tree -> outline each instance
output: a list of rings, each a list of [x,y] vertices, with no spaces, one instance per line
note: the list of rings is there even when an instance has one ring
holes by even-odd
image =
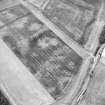
[[[104,44],[105,42],[105,25],[104,27],[100,35],[100,36],[99,40],[100,44]]]

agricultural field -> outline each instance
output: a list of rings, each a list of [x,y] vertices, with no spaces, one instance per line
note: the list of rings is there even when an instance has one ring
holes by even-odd
[[[105,105],[105,65],[104,64],[100,62],[96,67],[94,73],[94,75],[90,82],[89,87],[88,85],[87,91],[82,101],[79,105]]]
[[[85,45],[89,38],[89,34],[90,34],[94,26],[94,22],[95,22],[98,11],[99,8],[95,6],[94,6],[82,1],[83,0],[77,1],[79,0],[50,0],[49,2],[42,11],[43,11],[44,16],[45,16],[57,26],[71,38],[77,42],[79,44],[83,46],[84,45]]]
[[[63,91],[68,83],[70,83],[74,77],[78,74],[80,66],[81,66],[82,62],[82,58],[73,50],[69,47],[61,40],[57,37],[55,33],[54,33],[40,21],[31,13],[21,5],[17,5],[7,10],[1,11],[0,19],[3,24],[2,26],[1,24],[0,34],[1,32],[0,36],[4,41],[7,45],[7,46],[11,48],[11,49],[22,62],[30,71],[43,85],[54,98],[57,99],[62,93],[63,95]]]

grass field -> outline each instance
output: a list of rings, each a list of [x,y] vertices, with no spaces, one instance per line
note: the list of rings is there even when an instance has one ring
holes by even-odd
[[[105,105],[105,65],[104,65],[101,63],[100,63],[96,66],[95,71],[95,72],[94,76],[91,81],[87,90],[87,92],[82,102],[83,103],[78,104],[81,105]]]

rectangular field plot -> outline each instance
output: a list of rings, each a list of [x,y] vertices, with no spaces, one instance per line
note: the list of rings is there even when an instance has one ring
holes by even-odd
[[[29,13],[29,12],[25,7],[20,4],[15,6],[14,6],[4,10],[0,12],[0,21],[4,23],[4,24],[8,24],[13,21],[14,21],[19,18],[23,17]]]
[[[1,11],[8,8],[18,4],[20,4],[20,0],[0,0],[0,11]]]
[[[43,30],[48,30],[47,26],[46,28],[44,24],[37,19],[31,14],[29,15],[28,15],[24,17],[19,19],[13,23],[9,25],[9,26],[13,33],[14,32],[19,33],[23,35],[23,36],[28,38],[35,37],[39,34],[38,33],[45,31]]]
[[[70,1],[64,0],[51,0],[48,4],[43,11],[44,16],[45,16],[50,20],[63,31],[74,40],[81,45],[84,45],[87,41],[89,37],[89,33],[92,29],[93,28],[92,25],[94,23],[95,19],[95,15],[94,10],[90,8],[90,9],[80,6],[75,5],[75,4]]]
[[[82,63],[82,58],[73,50],[69,47],[61,40],[50,30],[41,22],[35,17],[31,14],[28,15],[23,17],[6,26],[0,30],[0,36],[7,45],[22,62],[30,71],[43,85],[52,96],[56,99],[62,95],[64,90],[68,83],[70,83],[74,77],[78,74],[80,67]]]

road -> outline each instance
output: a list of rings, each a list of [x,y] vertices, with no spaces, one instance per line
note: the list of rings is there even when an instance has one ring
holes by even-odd
[[[86,49],[92,51],[90,52],[94,53],[99,43],[99,37],[105,24],[105,22],[102,18],[101,20],[101,16],[104,10],[104,5],[102,2],[101,7],[97,16],[97,20],[96,21],[93,29],[91,33],[90,34],[89,40],[85,46]]]

